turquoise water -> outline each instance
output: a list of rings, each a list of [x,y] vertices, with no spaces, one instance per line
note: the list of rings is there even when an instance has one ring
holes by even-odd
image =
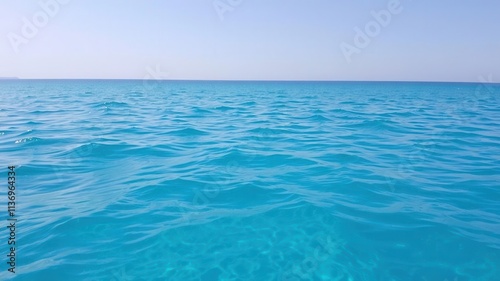
[[[0,170],[4,188],[0,197],[2,220],[0,248],[3,257],[0,280],[405,280],[431,281],[500,280],[500,85],[425,83],[208,82],[102,81],[21,81],[0,81]],[[7,165],[16,165],[17,203],[17,259],[15,275],[7,271],[7,178]]]

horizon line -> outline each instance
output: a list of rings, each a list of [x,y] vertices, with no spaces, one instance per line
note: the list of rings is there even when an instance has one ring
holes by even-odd
[[[89,81],[93,80],[114,81],[145,81],[168,82],[355,82],[390,83],[465,83],[488,84],[500,84],[500,82],[478,81],[437,81],[415,80],[309,80],[305,79],[289,80],[275,80],[253,79],[151,79],[129,78],[31,78],[9,77],[0,77],[0,81],[13,80],[76,80]]]

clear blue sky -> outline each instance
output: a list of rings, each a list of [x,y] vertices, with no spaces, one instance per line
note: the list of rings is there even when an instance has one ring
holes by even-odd
[[[374,24],[370,41],[347,59],[341,47],[342,42],[355,47],[356,26],[362,30],[374,20],[373,11],[387,10],[391,0],[376,1],[362,0],[160,0],[153,1],[137,0],[59,0],[66,3],[45,11],[39,3],[57,3],[52,0],[0,0],[0,76],[17,76],[23,78],[124,78],[143,79],[156,69],[158,78],[175,79],[241,79],[264,80],[371,80],[478,81],[479,76],[492,77],[494,82],[500,82],[500,0],[471,1],[467,0],[400,0],[400,12],[392,15],[389,23],[377,30]],[[232,3],[231,10],[217,12],[214,3],[221,9]],[[38,31],[29,30],[24,19],[37,27]]]

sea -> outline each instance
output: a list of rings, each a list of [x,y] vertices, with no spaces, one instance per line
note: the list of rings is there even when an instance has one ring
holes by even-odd
[[[378,82],[172,81],[136,80],[1,80],[0,88],[0,280],[53,281],[94,280],[117,281],[140,280],[217,281],[244,280],[267,281],[335,280],[432,281],[500,280],[500,84],[470,83]]]

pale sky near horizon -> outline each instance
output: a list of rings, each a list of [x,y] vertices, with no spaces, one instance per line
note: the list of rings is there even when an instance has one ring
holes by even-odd
[[[500,0],[473,1],[459,0],[405,0],[361,1],[321,0],[178,0],[150,1],[100,0],[28,0],[24,1],[0,0],[0,77],[41,78],[162,79],[243,80],[362,80],[407,81],[439,81],[500,82]]]

